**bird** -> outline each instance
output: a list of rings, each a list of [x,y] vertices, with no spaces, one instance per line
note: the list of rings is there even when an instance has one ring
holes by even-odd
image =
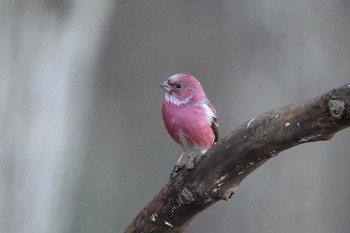
[[[166,128],[172,139],[183,148],[183,152],[177,162],[171,175],[171,178],[174,173],[178,173],[185,166],[189,169],[194,169],[194,162],[190,161],[190,155],[194,154],[195,156],[204,154],[211,146],[219,140],[219,127],[216,110],[213,105],[206,96],[201,84],[194,76],[187,74],[174,74],[167,79],[167,80],[160,83],[160,87],[165,91],[165,94],[162,106],[162,117]],[[181,165],[181,160],[184,154],[189,154],[188,164]]]

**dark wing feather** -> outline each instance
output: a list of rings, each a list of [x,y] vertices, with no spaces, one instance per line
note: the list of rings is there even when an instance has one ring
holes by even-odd
[[[218,141],[219,139],[219,125],[216,112],[214,108],[212,108],[214,111],[215,117],[213,117],[213,119],[211,127],[213,130],[215,135],[215,139],[214,143]]]

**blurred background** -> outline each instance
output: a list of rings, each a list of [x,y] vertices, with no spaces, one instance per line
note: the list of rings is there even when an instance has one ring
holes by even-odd
[[[158,84],[174,73],[191,73],[200,80],[218,113],[222,137],[249,119],[274,108],[298,102],[325,92],[350,81],[350,2],[343,0],[269,0],[175,1],[153,0],[148,1],[86,0],[0,0],[0,233],[121,233],[137,214],[154,196],[169,179],[169,174],[182,150],[168,136],[161,118],[161,105],[164,94]],[[349,139],[350,129],[339,132],[331,141],[307,144],[288,150],[275,157],[245,179],[231,201],[218,203],[199,215],[188,232],[295,233],[315,232],[322,233],[349,233],[350,225]]]

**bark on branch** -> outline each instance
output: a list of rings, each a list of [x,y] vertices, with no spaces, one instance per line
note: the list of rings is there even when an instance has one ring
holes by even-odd
[[[325,94],[296,105],[291,105],[270,111],[250,120],[226,136],[205,153],[197,164],[195,170],[184,170],[175,178],[169,181],[150,203],[145,207],[129,225],[125,232],[184,232],[190,225],[198,213],[220,200],[229,200],[236,190],[242,180],[248,175],[268,160],[284,150],[303,143],[331,139],[336,132],[350,126],[350,84],[346,84]]]

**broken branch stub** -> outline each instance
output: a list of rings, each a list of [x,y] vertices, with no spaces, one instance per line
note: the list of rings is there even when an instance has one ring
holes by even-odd
[[[303,143],[330,139],[338,131],[350,126],[350,83],[318,97],[308,100],[296,105],[291,105],[270,111],[252,119],[239,127],[214,145],[211,149],[207,151],[197,163],[195,169],[182,171],[178,176],[168,182],[165,186],[156,196],[137,216],[129,225],[126,232],[184,232],[189,226],[198,213],[219,200],[229,200],[237,189],[241,181],[248,175],[268,160],[284,150]]]

